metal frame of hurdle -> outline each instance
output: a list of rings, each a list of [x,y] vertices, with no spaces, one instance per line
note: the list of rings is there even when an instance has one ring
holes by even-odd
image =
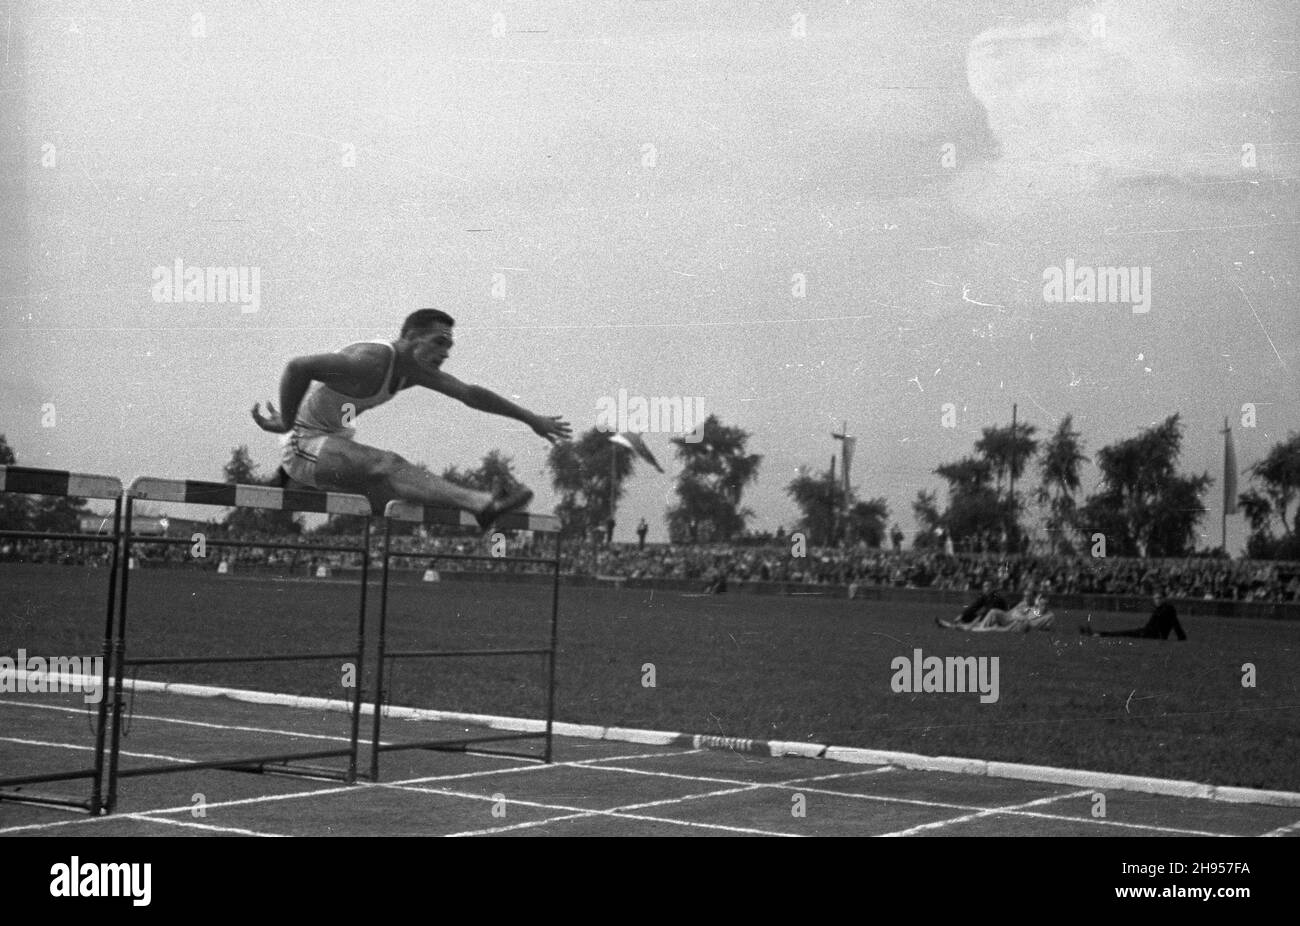
[[[366,631],[366,600],[369,581],[372,508],[363,495],[172,479],[137,478],[125,492],[117,478],[16,466],[0,466],[0,492],[113,500],[112,533],[96,534],[0,530],[0,539],[29,539],[111,544],[93,767],[0,778],[0,800],[111,814],[116,809],[119,780],[123,778],[214,769],[332,779],[351,784],[367,776],[358,769]],[[392,502],[386,507],[371,756],[369,780],[378,781],[380,752],[410,749],[465,751],[474,745],[544,738],[544,763],[552,760],[561,557],[560,520],[554,516],[515,511],[498,517],[494,530],[526,530],[554,535],[553,558],[397,551],[391,547],[394,521],[477,527],[475,517],[457,509]],[[133,549],[135,545],[190,545],[191,539],[132,534],[133,511],[136,500],[240,508],[258,508],[363,516],[366,520],[361,545],[313,545],[209,538],[205,544],[216,549],[246,547],[350,553],[362,555],[356,649],[348,651],[208,656],[127,656],[127,607]],[[350,735],[347,747],[120,768],[127,667],[231,663],[314,661],[346,658],[355,662],[357,683],[352,697]],[[386,632],[392,557],[413,556],[423,559],[543,564],[551,567],[551,611],[547,647],[456,650],[386,650]],[[545,731],[510,733],[406,743],[380,743],[384,697],[384,668],[388,659],[509,656],[544,655],[547,674]],[[90,778],[91,797],[84,799],[8,789]],[[347,758],[347,769],[299,764],[327,758]],[[494,750],[495,754],[537,759],[535,754]]]
[[[36,804],[86,811],[97,816],[104,806],[104,739],[109,698],[109,680],[113,654],[112,645],[122,519],[122,486],[116,478],[17,466],[0,466],[0,493],[91,498],[114,501],[112,532],[108,534],[70,534],[66,533],[0,530],[0,539],[29,539],[74,541],[80,543],[109,543],[112,547],[108,581],[108,590],[99,685],[100,696],[95,734],[93,767],[0,778],[0,801]],[[33,784],[70,781],[90,778],[92,792],[87,800],[33,792],[6,790]]]
[[[127,657],[126,628],[129,567],[122,570],[115,642],[116,678],[108,763],[108,792],[104,807],[111,814],[116,807],[118,781],[122,778],[212,769],[301,776],[355,782],[357,777],[359,730],[362,700],[366,610],[370,557],[370,502],[363,496],[331,492],[292,490],[263,486],[148,478],[137,478],[126,493],[121,559],[128,566],[133,544],[190,544],[188,539],[132,536],[131,530],[133,506],[136,499],[223,507],[254,508],[360,515],[366,518],[361,546],[310,546],[312,551],[353,553],[362,555],[356,649],[352,651],[236,655],[195,657],[183,656]],[[124,677],[127,667],[232,663],[315,661],[335,659],[355,660],[356,672],[348,746],[307,752],[279,753],[124,768],[118,767],[122,732]],[[266,549],[307,549],[307,545],[208,539],[208,547],[256,547]],[[348,758],[347,770],[290,763],[340,757]]]
[[[465,751],[474,746],[490,743],[543,738],[545,742],[543,761],[549,763],[552,759],[555,694],[561,552],[560,520],[554,516],[520,512],[507,513],[498,518],[493,529],[502,531],[527,530],[554,535],[554,558],[437,553],[414,553],[392,550],[392,525],[396,521],[478,528],[474,516],[458,509],[429,506],[394,501],[388,503],[384,512],[385,532],[382,556],[382,576],[375,689],[370,781],[379,781],[379,759],[381,752],[415,749],[451,751]],[[412,557],[435,560],[546,564],[552,567],[552,594],[549,642],[547,647],[456,650],[387,650],[386,641],[391,558]],[[537,655],[545,657],[547,673],[546,719],[544,732],[506,733],[448,739],[421,740],[416,742],[380,743],[380,736],[384,699],[384,672],[387,659],[406,659],[514,656]],[[534,754],[493,750],[494,754],[536,759]]]

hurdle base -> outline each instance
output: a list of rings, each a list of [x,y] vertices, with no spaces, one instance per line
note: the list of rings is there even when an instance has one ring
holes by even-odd
[[[394,743],[383,743],[372,747],[375,752],[389,752],[405,750],[442,751],[449,752],[467,752],[475,745],[500,742],[511,742],[532,739],[546,740],[548,735],[544,732],[523,733],[460,738],[452,739]],[[484,750],[485,754],[529,760],[542,764],[550,764],[550,758],[527,753],[508,751]],[[368,776],[368,780],[378,781],[377,776],[372,778]]]
[[[225,770],[256,774],[275,775],[308,779],[338,781],[350,783],[355,779],[345,770],[322,766],[302,765],[283,763],[258,763],[256,764],[224,766]]]
[[[96,814],[90,801],[64,796],[49,794],[14,792],[0,789],[0,803],[4,802],[30,805],[81,813],[92,816]]]

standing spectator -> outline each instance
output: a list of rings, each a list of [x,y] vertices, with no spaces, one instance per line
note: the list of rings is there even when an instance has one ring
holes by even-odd
[[[646,537],[648,530],[648,525],[644,518],[640,518],[636,531],[638,538],[638,550],[644,550]]]
[[[901,552],[904,535],[899,525],[895,523],[892,528],[890,537],[895,553]]]

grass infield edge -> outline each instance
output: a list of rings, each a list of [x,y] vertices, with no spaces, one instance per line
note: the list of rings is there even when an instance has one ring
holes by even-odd
[[[652,745],[712,749],[771,756],[819,759],[852,764],[890,765],[911,770],[942,772],[1110,790],[1125,790],[1164,796],[1272,806],[1300,807],[1300,793],[1208,784],[1151,777],[955,757],[933,756],[902,752],[791,741],[762,740],[555,721],[551,731],[557,736]],[[352,701],[193,684],[126,679],[125,689],[212,698],[222,697],[249,703],[350,713]],[[545,732],[545,720],[446,711],[390,705],[384,712],[384,719],[468,723],[511,732]],[[42,682],[45,688],[51,678],[60,687],[80,686],[81,690],[98,683],[98,677],[65,673],[30,672],[20,667],[15,674],[16,683]],[[373,714],[374,703],[362,702],[362,714]]]

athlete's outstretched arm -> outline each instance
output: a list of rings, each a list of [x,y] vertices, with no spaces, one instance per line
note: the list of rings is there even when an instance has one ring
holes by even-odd
[[[473,409],[514,419],[525,423],[538,434],[552,443],[571,437],[571,426],[559,416],[542,416],[529,411],[486,388],[465,383],[440,370],[435,374],[422,379],[421,384],[458,400]]]
[[[288,362],[280,382],[280,407],[278,411],[271,402],[267,402],[267,415],[262,415],[259,402],[252,408],[252,416],[259,427],[272,433],[286,433],[292,429],[302,400],[313,381],[320,381],[329,386],[346,388],[354,383],[366,371],[365,359],[337,353],[297,356]]]

